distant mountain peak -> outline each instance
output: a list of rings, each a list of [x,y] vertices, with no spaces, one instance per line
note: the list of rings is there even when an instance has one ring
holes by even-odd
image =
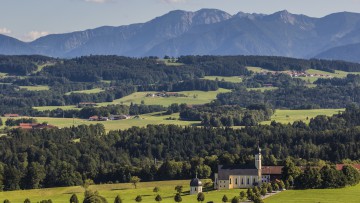
[[[296,22],[296,16],[286,10],[282,10],[282,11],[277,12],[273,14],[272,15],[277,17],[281,19],[284,23],[294,25]]]

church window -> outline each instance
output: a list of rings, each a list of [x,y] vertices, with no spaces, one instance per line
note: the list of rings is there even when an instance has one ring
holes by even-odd
[[[196,187],[194,189],[196,192]]]
[[[251,179],[247,178],[247,184],[250,184],[250,180]]]
[[[241,183],[243,186],[244,182],[244,178],[241,179]]]
[[[229,180],[229,184],[233,184],[231,182],[231,177]]]
[[[236,177],[235,182],[236,186],[238,183],[238,179]]]

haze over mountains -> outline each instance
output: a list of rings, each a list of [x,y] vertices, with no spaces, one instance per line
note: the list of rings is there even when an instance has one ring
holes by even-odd
[[[220,10],[212,9],[203,9],[195,12],[191,12],[176,10],[144,23],[116,27],[106,26],[88,30],[62,34],[54,34],[42,37],[32,42],[27,43],[4,35],[0,35],[0,54],[38,54],[56,57],[73,57],[93,54],[108,54],[141,57],[139,56],[157,56],[161,57],[165,55],[173,56],[188,55],[271,55],[304,58],[316,57],[330,59],[339,59],[360,62],[360,14],[346,12],[336,13],[320,18],[292,14],[286,11],[281,11],[270,15],[258,14],[239,13],[234,16]]]

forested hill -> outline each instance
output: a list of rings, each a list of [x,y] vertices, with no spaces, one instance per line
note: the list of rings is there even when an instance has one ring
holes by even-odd
[[[53,106],[76,105],[81,102],[110,102],[136,92],[149,91],[190,91],[194,90],[213,91],[222,88],[233,90],[232,93],[219,95],[218,99],[222,105],[239,105],[244,108],[254,103],[267,105],[271,108],[294,108],[298,109],[311,108],[344,108],[352,102],[358,103],[359,88],[358,77],[350,76],[342,79],[326,78],[317,82],[317,86],[309,89],[305,81],[280,72],[270,73],[256,73],[249,70],[248,66],[262,67],[270,71],[292,71],[303,72],[310,69],[320,70],[335,74],[337,70],[345,71],[360,72],[360,64],[341,61],[318,60],[314,59],[308,60],[281,57],[239,56],[184,56],[174,59],[161,60],[156,57],[136,58],[113,56],[93,56],[70,59],[58,59],[41,56],[0,56],[0,113],[18,113],[26,115],[39,115],[31,108],[35,106]],[[203,80],[204,76],[231,76],[242,77],[243,81],[239,83],[220,81]],[[255,91],[251,92],[246,88],[263,87],[269,84],[279,89],[269,92],[261,92]],[[94,94],[72,93],[68,92],[96,89],[102,90]],[[31,91],[21,87],[29,87],[46,86],[43,91]],[[237,97],[240,95],[249,95],[246,97]],[[65,115],[72,115],[73,112]]]

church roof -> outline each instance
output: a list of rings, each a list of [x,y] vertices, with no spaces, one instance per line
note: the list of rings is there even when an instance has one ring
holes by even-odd
[[[202,183],[200,179],[196,178],[195,178],[191,180],[190,185],[191,187],[195,187],[202,186]]]
[[[280,175],[282,174],[282,170],[283,166],[262,166],[262,174],[265,175]]]
[[[256,176],[258,175],[258,171],[255,167],[251,168],[246,168],[246,166],[243,167],[245,168],[241,168],[241,166],[222,166],[220,165],[218,169],[218,176],[219,180],[225,180],[229,179],[229,176],[232,175],[243,175]]]

